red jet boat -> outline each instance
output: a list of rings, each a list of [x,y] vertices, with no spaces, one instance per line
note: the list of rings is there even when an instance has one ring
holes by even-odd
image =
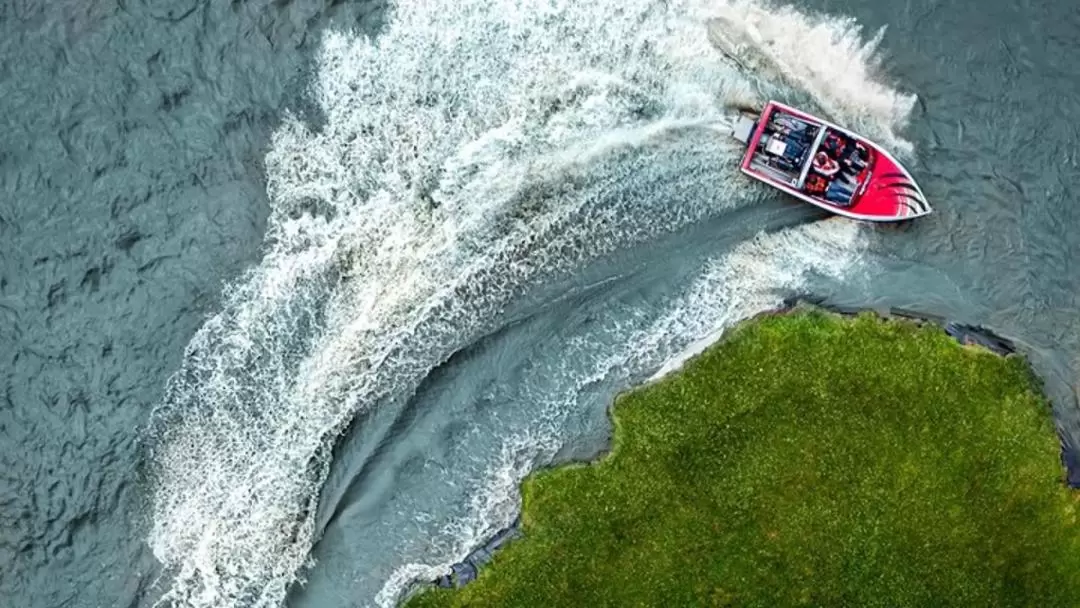
[[[829,122],[775,101],[770,101],[756,120],[742,115],[732,134],[748,146],[741,164],[742,172],[811,204],[852,219],[871,221],[900,221],[927,215],[932,211],[922,192],[906,169],[879,145]]]

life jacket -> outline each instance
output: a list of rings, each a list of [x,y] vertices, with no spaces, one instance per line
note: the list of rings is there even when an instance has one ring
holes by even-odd
[[[808,175],[803,189],[808,193],[813,195],[822,194],[824,193],[827,187],[828,183],[822,176],[814,174]]]

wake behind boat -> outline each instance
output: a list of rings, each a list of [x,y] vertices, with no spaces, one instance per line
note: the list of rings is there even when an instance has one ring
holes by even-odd
[[[906,169],[880,146],[865,138],[824,120],[771,100],[756,120],[742,115],[731,135],[748,146],[740,166],[742,172],[811,204],[852,219],[870,221],[900,221],[928,215],[932,210],[922,192]]]

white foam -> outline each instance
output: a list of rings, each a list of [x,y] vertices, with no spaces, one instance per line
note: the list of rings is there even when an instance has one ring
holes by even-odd
[[[449,567],[514,520],[520,509],[520,483],[536,463],[550,462],[560,447],[560,422],[575,409],[579,392],[591,384],[614,379],[617,384],[644,371],[660,367],[653,379],[671,372],[737,322],[780,305],[787,294],[807,287],[810,274],[849,280],[864,268],[860,262],[865,243],[861,226],[845,220],[830,220],[769,234],[763,233],[706,264],[698,278],[655,321],[643,328],[622,321],[623,315],[611,314],[593,332],[616,335],[620,347],[609,353],[602,342],[585,336],[570,342],[559,360],[567,362],[543,374],[575,377],[555,395],[535,395],[545,403],[538,418],[525,430],[511,436],[474,490],[467,518],[450,526],[434,564],[412,562],[396,567],[374,600],[383,608],[392,608],[415,581],[430,581],[448,571]]]
[[[766,81],[786,84],[800,96],[809,96],[809,100],[837,122],[875,139],[899,154],[912,154],[912,144],[897,134],[905,125],[917,99],[914,94],[900,92],[881,79],[879,47],[886,31],[884,26],[868,39],[863,37],[862,28],[854,18],[808,14],[793,7],[759,0],[719,0],[709,4],[710,36],[716,45]]]
[[[685,361],[716,341],[726,329],[761,312],[780,307],[786,296],[807,289],[810,273],[833,279],[855,280],[854,273],[866,271],[859,262],[865,245],[865,237],[859,225],[845,220],[833,219],[774,234],[762,234],[737,246],[731,253],[711,263],[686,296],[642,338],[645,353],[663,350],[659,343],[672,341],[674,336],[697,337],[667,359],[650,380],[655,380],[679,368]]]
[[[425,2],[399,2],[386,32],[376,42],[342,33],[329,33],[322,48],[316,95],[328,121],[318,134],[287,116],[266,160],[271,208],[263,262],[226,291],[223,309],[195,335],[156,415],[150,545],[172,578],[162,603],[196,606],[277,606],[307,558],[313,539],[313,503],[326,472],[326,447],[359,410],[410,393],[427,371],[479,334],[520,291],[547,274],[568,271],[587,259],[741,203],[737,196],[723,196],[652,214],[657,222],[645,224],[624,207],[642,202],[615,196],[620,190],[655,180],[647,169],[611,163],[609,156],[642,147],[660,148],[674,128],[721,119],[721,108],[709,108],[701,99],[721,99],[731,77],[718,60],[710,73],[698,61],[667,57],[651,45],[668,37],[669,23],[649,2],[619,3],[624,15],[611,19],[614,6],[542,2]],[[703,31],[696,44],[708,48]]]
[[[526,0],[418,0],[396,3],[386,30],[377,40],[331,31],[321,48],[314,92],[327,121],[318,133],[286,115],[266,160],[271,209],[263,261],[225,291],[223,307],[194,337],[154,416],[150,545],[169,575],[162,605],[278,607],[308,559],[314,536],[314,503],[327,472],[328,447],[357,413],[380,404],[389,408],[411,393],[431,368],[499,323],[499,314],[525,289],[595,258],[753,201],[733,169],[736,150],[728,140],[698,138],[690,154],[680,144],[689,127],[728,120],[727,104],[753,94],[754,87],[710,45],[703,22],[706,12],[697,2]],[[458,531],[457,551],[507,515],[506,498],[476,503],[477,522]],[[490,483],[500,487],[517,482],[526,465],[504,472],[496,465]],[[677,178],[711,190],[708,196],[686,196],[687,187],[664,189]],[[694,332],[670,322],[671,345]],[[654,348],[665,353],[669,343],[659,337]],[[427,571],[406,569],[399,581]]]

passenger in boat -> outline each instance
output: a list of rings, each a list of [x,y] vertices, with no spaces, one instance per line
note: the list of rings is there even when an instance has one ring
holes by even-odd
[[[825,177],[815,174],[809,174],[803,188],[806,193],[812,196],[823,196],[828,186],[829,182]]]
[[[838,154],[841,148],[839,144],[837,136],[833,133],[829,132],[826,136],[821,146],[820,150],[824,152],[831,157],[839,158]]]
[[[854,184],[843,178],[832,179],[825,191],[824,197],[828,201],[842,207],[848,207],[851,203],[855,188]]]
[[[869,156],[869,151],[862,143],[856,142],[854,150],[848,157],[849,163],[854,170],[856,174],[860,173],[868,164]]]
[[[825,177],[832,177],[840,171],[840,163],[832,159],[825,151],[819,151],[814,157],[812,163],[813,169]]]
[[[857,175],[866,167],[866,163],[858,154],[853,154],[843,159],[843,163],[852,175]]]
[[[851,152],[855,150],[855,142],[848,138],[834,132],[829,132],[824,141],[821,147],[831,158],[838,160],[846,158]]]
[[[860,143],[856,142],[852,147],[852,152],[846,154],[841,160],[841,172],[839,177],[849,178],[857,182],[859,175],[867,165],[868,150]]]

